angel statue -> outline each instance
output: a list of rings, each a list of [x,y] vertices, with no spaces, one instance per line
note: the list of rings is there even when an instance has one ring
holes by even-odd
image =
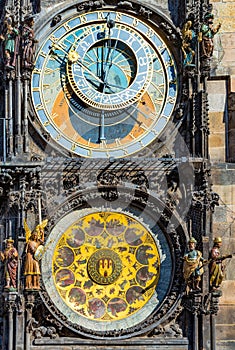
[[[26,277],[26,284],[25,289],[40,289],[40,273],[41,275],[40,269],[39,262],[43,248],[44,238],[44,228],[46,227],[48,220],[46,219],[36,226],[32,233],[31,232],[26,222],[25,222],[24,226],[26,234],[26,245],[25,252],[26,254],[24,270],[24,274]]]

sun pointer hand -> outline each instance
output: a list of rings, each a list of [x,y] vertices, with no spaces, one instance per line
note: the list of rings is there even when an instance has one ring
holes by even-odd
[[[101,79],[96,75],[87,67],[83,64],[80,60],[79,54],[75,51],[70,51],[68,54],[68,61],[70,61],[72,63],[76,63],[82,67],[84,69],[95,79],[102,84],[104,84],[103,80]]]

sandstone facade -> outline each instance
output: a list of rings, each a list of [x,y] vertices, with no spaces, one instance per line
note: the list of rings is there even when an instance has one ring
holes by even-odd
[[[211,79],[208,83],[208,88],[210,104],[210,138],[209,136],[212,171],[212,176],[213,190],[220,195],[220,206],[216,208],[213,220],[213,235],[223,237],[223,254],[231,253],[235,252],[235,144],[235,105],[234,101],[235,91],[235,1],[212,1],[216,20],[223,24],[215,42],[214,61],[215,66],[212,75]],[[235,348],[235,303],[234,284],[235,277],[234,262],[234,258],[226,261],[226,267],[225,280],[222,285],[223,295],[220,301],[220,310],[217,318],[216,333],[218,350],[229,350]]]

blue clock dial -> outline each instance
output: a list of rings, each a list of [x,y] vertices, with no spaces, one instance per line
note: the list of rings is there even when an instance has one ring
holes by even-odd
[[[163,39],[153,27],[131,15],[113,11],[104,11],[100,10],[83,14],[63,23],[52,33],[39,50],[36,60],[35,68],[32,74],[32,98],[36,114],[43,127],[60,146],[80,156],[95,158],[124,157],[137,152],[143,149],[156,139],[166,126],[172,115],[177,99],[178,86],[177,81],[177,69],[174,58]]]
[[[109,39],[111,40],[104,40],[100,41],[88,50],[84,58],[84,63],[89,69],[93,73],[102,80],[102,82],[98,81],[94,76],[90,74],[88,69],[84,74],[88,82],[90,82],[91,87],[104,94],[113,94],[118,93],[126,89],[130,86],[137,74],[137,61],[134,54],[125,43],[117,40]]]
[[[130,31],[129,27],[117,24],[113,30],[106,35],[106,29],[102,32],[100,26],[95,26],[92,31],[85,35],[81,35],[81,39],[77,41],[72,49],[68,54],[68,75],[69,81],[73,89],[79,98],[92,107],[107,110],[127,107],[137,101],[145,91],[151,80],[153,72],[153,64],[151,56],[151,47],[148,45],[143,46],[143,38],[136,32]],[[96,44],[98,38],[105,36]]]

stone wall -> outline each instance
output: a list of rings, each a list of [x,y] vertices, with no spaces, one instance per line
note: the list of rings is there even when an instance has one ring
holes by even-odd
[[[214,236],[221,236],[223,240],[222,254],[225,255],[235,252],[235,164],[226,163],[213,164],[212,171],[213,190],[220,195],[220,206],[216,208],[214,215],[213,230]],[[217,346],[217,350],[229,350],[235,348],[235,293],[234,295],[235,282],[234,257],[231,259],[225,260],[224,264],[225,266],[225,279],[222,285],[222,290],[223,294],[220,300],[220,307],[217,319],[216,330]]]
[[[220,195],[220,206],[216,207],[213,219],[213,236],[222,236],[223,240],[222,254],[235,253],[235,145],[235,48],[235,1],[217,0],[213,0],[213,11],[215,15],[215,22],[221,21],[222,26],[214,41],[215,47],[213,61],[213,67],[212,76],[214,80],[208,81],[208,86],[210,109],[210,136],[209,141],[212,166],[212,174],[213,190]],[[217,350],[231,350],[235,348],[235,275],[234,264],[235,258],[225,261],[225,279],[222,285],[222,290],[223,294],[220,300],[220,309],[217,317],[216,328]]]
[[[217,58],[216,75],[228,74],[235,78],[235,23],[235,1],[231,0],[212,0],[211,2],[213,5],[213,12],[215,16],[215,23],[221,22],[222,26],[219,32],[220,33],[215,36],[214,65]]]

